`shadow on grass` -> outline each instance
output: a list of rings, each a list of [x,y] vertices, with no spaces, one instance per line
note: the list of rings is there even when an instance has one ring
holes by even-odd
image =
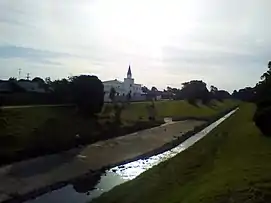
[[[194,100],[190,99],[186,101],[189,103],[189,104],[198,108],[200,107],[197,100]]]
[[[216,109],[218,107],[217,102],[213,101],[206,103],[205,105],[210,108],[212,109]]]

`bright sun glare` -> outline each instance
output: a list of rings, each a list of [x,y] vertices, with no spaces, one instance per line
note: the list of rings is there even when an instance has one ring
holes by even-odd
[[[117,46],[126,50],[129,50],[134,53],[146,54],[153,57],[162,57],[161,48],[175,36],[181,36],[181,41],[185,40],[186,36],[191,32],[197,21],[199,10],[199,6],[193,1],[181,0],[165,1],[159,0],[161,1],[147,1],[149,2],[141,1],[123,1],[120,3],[112,2],[109,6],[107,1],[106,4],[100,4],[96,11],[99,17],[100,24],[98,27],[99,33],[104,36],[102,39],[113,46]]]

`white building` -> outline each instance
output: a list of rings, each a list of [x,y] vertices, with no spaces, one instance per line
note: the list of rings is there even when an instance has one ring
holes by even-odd
[[[142,87],[142,85],[140,84],[136,84],[134,83],[134,79],[132,78],[132,74],[130,66],[129,66],[126,79],[125,77],[124,80],[124,82],[116,80],[117,79],[113,80],[105,81],[103,82],[105,95],[104,96],[104,101],[109,102],[107,101],[111,101],[109,97],[111,89],[112,88],[114,88],[116,92],[116,95],[120,98],[125,98],[130,92],[131,96],[131,100],[144,100],[145,98],[145,96],[143,96]]]

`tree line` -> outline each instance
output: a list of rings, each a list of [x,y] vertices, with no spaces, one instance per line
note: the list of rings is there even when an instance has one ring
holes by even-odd
[[[49,78],[44,79],[37,77],[31,81],[38,84],[40,88],[44,89],[46,92],[46,94],[42,93],[27,93],[22,87],[18,85],[18,81],[14,78],[10,78],[8,81],[12,89],[13,94],[23,97],[26,95],[30,99],[26,101],[30,104],[36,104],[40,100],[46,104],[76,104],[78,110],[81,114],[88,115],[93,115],[101,111],[104,103],[104,87],[102,81],[98,77],[89,75],[80,75],[71,77],[53,81]],[[6,100],[13,96],[12,94],[3,94],[0,99],[2,104],[5,104]],[[20,98],[17,97],[19,101]]]
[[[149,90],[146,86],[142,87],[142,91],[147,94],[152,95],[150,96],[156,95],[156,92],[160,92],[162,94],[162,98],[165,99],[182,100],[186,100],[190,103],[196,105],[197,101],[201,101],[203,104],[207,104],[214,100],[222,101],[226,99],[236,99],[244,101],[253,101],[253,100],[255,96],[255,87],[246,87],[238,90],[234,90],[232,94],[231,95],[228,91],[221,89],[219,89],[213,85],[212,84],[208,90],[207,85],[204,81],[200,80],[190,80],[192,81],[182,83],[182,88],[170,87],[169,86],[165,89],[164,89],[162,93],[155,87],[150,88]]]
[[[269,61],[268,66],[268,70],[261,76],[261,80],[256,84],[255,89],[255,98],[254,100],[257,106],[257,109],[254,118],[255,123],[260,130],[261,130],[264,135],[271,136],[271,61]]]
[[[71,103],[76,104],[81,113],[88,112],[88,114],[92,115],[101,111],[104,101],[104,89],[102,81],[96,76],[82,75],[78,76],[75,76],[52,81],[49,77],[44,79],[37,77],[31,80],[36,83],[48,93],[46,94],[32,94],[30,100],[32,100],[34,104],[37,99],[39,99],[46,104],[67,104]],[[160,91],[154,86],[149,90],[146,86],[142,87],[142,91],[148,95],[147,99],[153,99],[158,93],[162,93],[162,98],[167,99],[182,100],[186,100],[191,104],[196,105],[198,101],[207,105],[213,100],[217,100],[221,101],[225,99],[233,98],[245,101],[254,101],[256,96],[256,87],[248,87],[238,90],[236,90],[231,94],[225,90],[222,90],[212,85],[208,91],[207,84],[201,80],[191,80],[191,81],[182,83],[182,88],[177,88],[167,87],[164,91]],[[268,72],[263,75],[262,80],[257,86],[257,90],[264,92],[264,88],[261,88],[267,83],[270,72]],[[16,78],[10,78],[9,81],[13,90],[16,92],[22,92],[24,91],[19,85],[18,87]],[[116,90],[112,87],[111,89],[109,97],[114,104],[116,101]],[[131,93],[126,94],[126,100],[129,102],[131,98]]]

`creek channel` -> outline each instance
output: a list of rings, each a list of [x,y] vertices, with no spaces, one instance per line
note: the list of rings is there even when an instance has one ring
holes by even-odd
[[[188,148],[204,137],[221,123],[233,114],[238,109],[235,109],[208,126],[201,131],[192,136],[180,144],[178,146],[157,155],[155,155],[145,159],[140,159],[132,162],[117,166],[107,170],[101,175],[101,174],[83,177],[59,189],[54,190],[33,199],[26,201],[26,203],[57,203],[61,202],[70,203],[83,203],[88,202],[106,192],[110,190],[116,186],[133,179],[142,173],[150,169],[154,166],[175,156]]]

